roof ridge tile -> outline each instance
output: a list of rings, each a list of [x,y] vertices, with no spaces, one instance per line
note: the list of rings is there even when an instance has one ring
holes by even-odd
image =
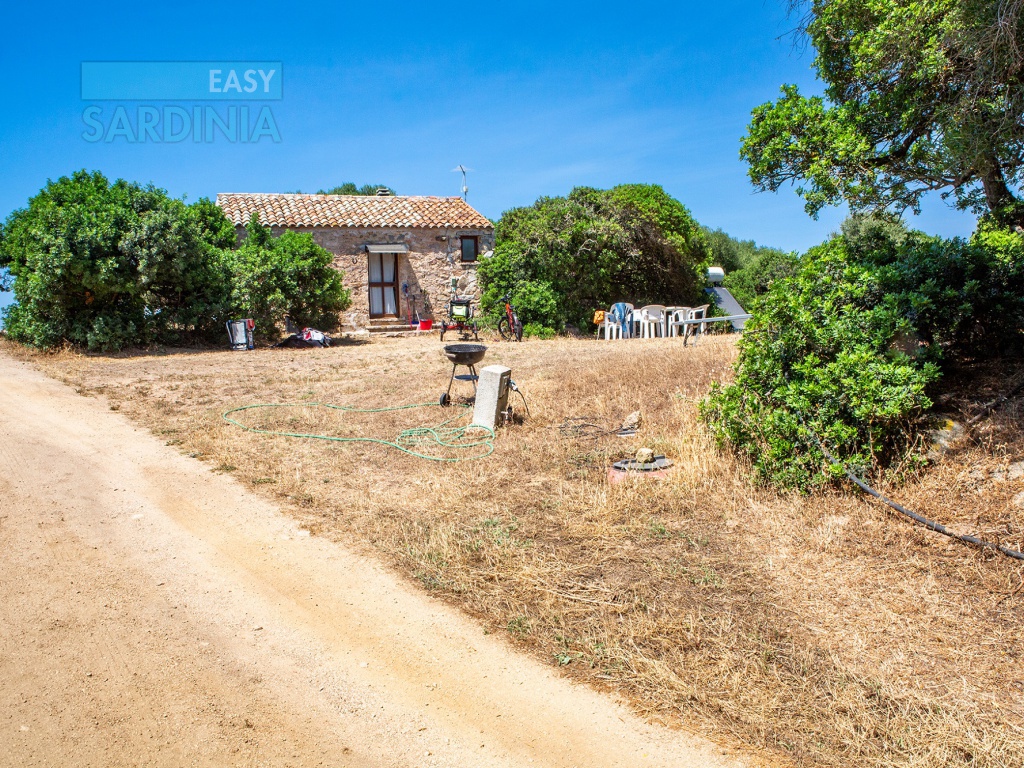
[[[244,225],[254,211],[265,225],[286,227],[295,226],[366,228],[371,227],[402,227],[491,229],[493,224],[460,197],[420,196],[382,196],[330,195],[295,193],[217,193],[216,203],[236,226]]]

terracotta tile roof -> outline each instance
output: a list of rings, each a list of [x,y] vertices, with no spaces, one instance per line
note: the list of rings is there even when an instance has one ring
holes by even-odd
[[[253,212],[258,213],[260,222],[266,226],[296,227],[406,228],[411,227],[469,229],[489,229],[494,225],[460,197],[397,196],[376,197],[370,196],[257,193],[219,193],[215,202],[236,226],[247,224]]]

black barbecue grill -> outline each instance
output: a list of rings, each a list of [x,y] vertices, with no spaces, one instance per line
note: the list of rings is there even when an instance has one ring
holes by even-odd
[[[451,404],[451,390],[455,380],[472,382],[475,396],[478,377],[475,365],[481,361],[486,353],[487,347],[479,344],[452,344],[444,346],[444,353],[453,365],[452,375],[446,392],[442,393],[439,402],[442,407]],[[458,366],[463,366],[469,369],[469,374],[456,374]]]

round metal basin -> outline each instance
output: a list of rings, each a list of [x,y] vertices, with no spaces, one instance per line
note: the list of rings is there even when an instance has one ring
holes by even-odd
[[[668,476],[672,462],[664,456],[656,456],[652,462],[646,463],[639,462],[634,459],[629,459],[616,462],[607,470],[607,476],[610,484],[615,485],[630,478],[643,478],[662,479]]]
[[[646,463],[640,462],[634,459],[627,459],[615,462],[613,468],[620,471],[649,472],[657,472],[667,469],[672,466],[672,462],[663,455],[659,455],[654,457],[653,461]]]
[[[478,344],[452,344],[444,346],[444,353],[451,362],[456,365],[474,365],[482,360],[487,350],[486,346]]]

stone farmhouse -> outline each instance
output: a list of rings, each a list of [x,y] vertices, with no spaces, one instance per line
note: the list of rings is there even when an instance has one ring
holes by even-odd
[[[451,278],[457,278],[459,296],[478,296],[476,268],[479,258],[494,248],[494,225],[460,197],[316,195],[306,194],[218,193],[217,203],[242,237],[253,212],[276,235],[287,229],[311,233],[316,242],[334,255],[334,265],[345,273],[343,281],[352,294],[352,306],[342,319],[343,326],[378,331],[408,329],[410,315],[440,321],[445,315],[445,306],[451,294]]]

